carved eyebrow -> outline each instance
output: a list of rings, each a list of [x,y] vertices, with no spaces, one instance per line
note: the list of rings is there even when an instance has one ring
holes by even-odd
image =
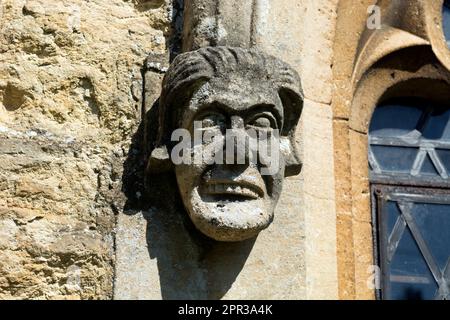
[[[218,101],[213,101],[211,102],[205,103],[200,105],[197,112],[192,117],[189,121],[189,126],[192,127],[193,123],[196,119],[201,118],[207,115],[214,114],[221,114],[225,115],[232,109],[230,108],[226,105]]]
[[[209,112],[214,111],[214,109],[218,109],[219,112],[229,113],[233,111],[233,109],[227,105],[219,101],[215,100],[214,101],[202,104],[199,108],[200,113]]]
[[[212,101],[214,102],[207,103],[200,105],[199,109],[196,113],[194,117],[194,119],[210,114],[219,113],[225,114],[230,112],[232,109],[226,105],[218,101]]]

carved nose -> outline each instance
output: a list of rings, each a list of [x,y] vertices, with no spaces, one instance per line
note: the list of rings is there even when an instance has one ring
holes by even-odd
[[[232,116],[231,119],[231,129],[244,129],[244,120],[239,116]]]
[[[242,118],[238,116],[231,116],[231,130],[227,132],[226,137],[225,151],[227,164],[250,164],[250,157],[249,138],[245,130],[244,122]]]

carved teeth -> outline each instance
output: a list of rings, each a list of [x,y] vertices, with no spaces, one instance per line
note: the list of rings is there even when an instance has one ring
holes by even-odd
[[[221,195],[233,195],[242,196],[250,198],[257,199],[260,197],[257,192],[248,187],[235,184],[226,184],[219,183],[215,184],[208,184],[205,189],[206,194]]]

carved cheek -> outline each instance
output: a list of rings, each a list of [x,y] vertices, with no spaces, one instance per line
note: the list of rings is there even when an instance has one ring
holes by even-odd
[[[223,152],[222,154],[225,139],[220,131],[211,132],[210,141],[202,141],[202,143],[196,145],[193,149],[189,149],[188,151],[191,156],[190,163],[182,163],[176,167],[176,173],[179,184],[182,184],[183,189],[189,191],[191,190],[201,183],[202,177],[205,171],[209,166],[214,165],[223,160]]]

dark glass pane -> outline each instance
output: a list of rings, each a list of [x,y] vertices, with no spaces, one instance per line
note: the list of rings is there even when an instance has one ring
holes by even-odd
[[[436,151],[439,157],[441,162],[444,166],[446,169],[448,174],[450,175],[450,150],[437,149]]]
[[[428,300],[433,299],[437,291],[438,287],[417,245],[412,236],[410,230],[406,228],[397,248],[390,266],[390,291],[386,298],[396,300]]]
[[[433,139],[450,140],[450,109],[445,112],[433,112],[423,132],[423,137],[427,139]]]
[[[375,158],[383,171],[400,172],[409,173],[411,170],[417,155],[418,150],[417,148],[399,147],[381,146],[377,146],[373,145],[371,148],[373,152]]]
[[[396,222],[400,215],[400,212],[397,203],[392,201],[388,201],[387,204],[388,219],[387,220],[387,236],[389,237],[396,223]]]
[[[376,108],[373,115],[370,127],[370,135],[378,137],[394,137],[404,135],[416,129],[419,120],[423,112],[421,108],[412,104],[406,100],[404,101],[398,101],[384,104]]]
[[[443,22],[444,32],[447,43],[447,44],[450,48],[450,1],[448,0],[446,0],[444,5],[443,12]]]
[[[421,173],[427,174],[430,175],[439,175],[439,174],[434,165],[428,153],[421,168]]]
[[[417,225],[420,230],[423,237],[436,262],[443,271],[450,256],[450,205],[438,204],[416,204],[413,208],[412,212]]]

